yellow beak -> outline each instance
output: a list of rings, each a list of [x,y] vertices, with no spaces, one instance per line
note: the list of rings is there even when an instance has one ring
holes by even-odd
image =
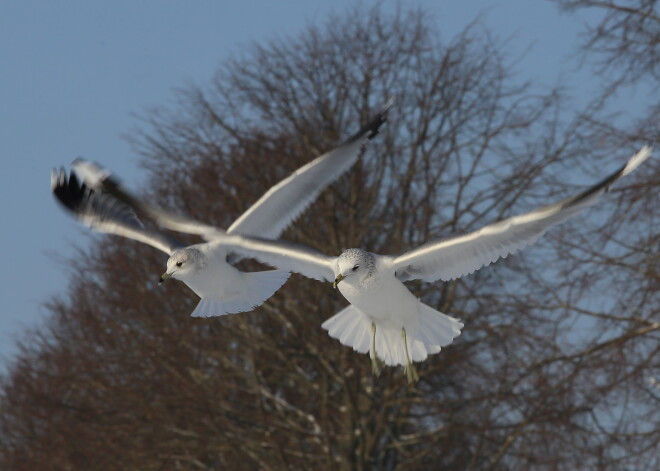
[[[333,288],[335,288],[336,289],[338,284],[346,277],[344,275],[340,273],[335,279],[333,283]]]
[[[159,280],[158,285],[160,285],[168,279],[173,275],[166,272],[161,276]]]

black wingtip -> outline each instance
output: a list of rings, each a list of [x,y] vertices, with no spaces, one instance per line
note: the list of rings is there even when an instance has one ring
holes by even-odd
[[[347,142],[353,142],[358,139],[361,139],[365,137],[370,140],[374,138],[379,132],[381,126],[387,121],[388,113],[394,102],[394,98],[392,96],[379,111],[379,112],[370,119],[368,123],[361,127],[357,133],[347,140]]]
[[[579,204],[595,194],[600,192],[607,193],[609,190],[612,184],[624,175],[625,165],[599,182],[593,185],[574,197],[570,198],[562,203],[560,207],[565,208]]]
[[[127,205],[142,216],[145,216],[141,203],[133,198],[129,193],[123,190],[119,180],[116,179],[109,175],[99,182],[102,190],[110,194],[116,199]]]
[[[79,180],[73,172],[69,173],[67,179],[67,171],[63,168],[58,169],[54,169],[51,174],[51,187],[53,195],[60,204],[70,211],[78,213],[83,202],[90,194],[92,190]]]
[[[651,149],[645,145],[640,151],[631,157],[627,163],[622,166],[617,170],[594,185],[588,188],[576,196],[567,200],[561,204],[561,208],[569,207],[580,203],[586,200],[593,195],[600,192],[605,193],[609,192],[611,185],[618,180],[632,171],[650,156]]]
[[[371,132],[367,135],[367,139],[373,139],[377,135],[380,130],[380,128],[387,120],[390,109],[394,103],[394,97],[391,97],[380,110],[365,127],[365,128]]]

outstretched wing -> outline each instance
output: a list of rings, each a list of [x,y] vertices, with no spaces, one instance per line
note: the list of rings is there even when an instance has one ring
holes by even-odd
[[[279,269],[298,273],[304,276],[321,281],[332,281],[334,277],[334,266],[336,262],[336,257],[330,257],[308,247],[288,242],[233,234],[227,234],[221,238],[222,244],[227,247],[233,252],[242,256],[255,259],[261,262],[275,267]]]
[[[99,189],[115,198],[131,208],[139,215],[151,219],[159,225],[170,230],[198,235],[208,240],[213,239],[220,235],[224,234],[224,230],[194,220],[165,211],[140,200],[122,186],[112,175],[110,171],[84,159],[78,158],[73,163],[74,171],[84,179],[85,183],[95,189]]]
[[[386,105],[364,126],[355,134],[336,148],[324,154],[297,170],[288,177],[271,188],[227,229],[227,233],[235,233],[255,235],[266,238],[275,238],[313,202],[327,185],[333,182],[348,170],[364,152],[368,141],[378,134],[379,129],[386,120],[388,111],[394,101],[390,99]]]
[[[180,246],[177,242],[165,235],[145,228],[130,208],[108,195],[94,190],[79,181],[73,172],[67,177],[65,169],[51,171],[51,187],[53,194],[59,203],[82,223],[99,232],[117,235],[135,240],[152,246],[168,254]]]
[[[351,167],[364,151],[367,142],[377,135],[379,128],[386,120],[388,111],[392,104],[391,99],[382,110],[354,135],[337,148],[321,156],[301,168],[269,190],[228,229],[227,233],[253,234],[263,237],[277,237],[318,195],[324,188]],[[223,230],[194,220],[170,213],[141,201],[124,188],[112,176],[111,172],[91,162],[79,158],[74,161],[73,168],[89,186],[101,189],[131,207],[140,215],[144,215],[163,227],[175,231],[199,235],[207,240],[215,239],[225,234]]]
[[[651,147],[645,146],[621,168],[608,177],[578,195],[555,204],[544,207],[525,214],[509,218],[484,227],[471,233],[448,239],[430,242],[397,257],[393,261],[397,277],[401,280],[421,279],[427,281],[441,279],[446,281],[461,277],[527,246],[533,243],[552,226],[565,221],[596,202],[601,195],[606,192],[611,184],[632,171],[651,155]]]

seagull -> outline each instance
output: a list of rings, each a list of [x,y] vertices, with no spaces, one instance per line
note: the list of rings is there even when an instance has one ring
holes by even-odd
[[[372,372],[377,376],[381,371],[383,363],[389,366],[402,365],[409,382],[414,384],[419,378],[412,362],[420,362],[450,344],[461,332],[462,322],[423,303],[409,291],[403,282],[416,279],[430,282],[438,280],[449,281],[471,273],[533,243],[551,227],[567,220],[594,204],[615,181],[631,172],[651,155],[651,148],[646,146],[628,160],[619,170],[575,196],[521,215],[499,221],[467,234],[440,240],[433,240],[400,255],[380,255],[357,248],[347,249],[337,257],[328,256],[308,247],[286,242],[226,234],[223,243],[232,250],[275,267],[295,272],[320,281],[330,281],[351,304],[321,324],[330,336],[360,353],[370,353]]]
[[[108,170],[84,159],[76,159],[68,178],[64,168],[51,172],[51,187],[56,200],[83,224],[99,232],[122,236],[147,244],[168,254],[167,269],[160,278],[159,284],[170,278],[180,279],[201,298],[191,315],[195,317],[205,317],[250,311],[267,300],[284,284],[290,275],[289,270],[274,270],[255,272],[242,272],[229,263],[235,259],[217,237],[208,237],[206,242],[185,247],[166,234],[144,227],[137,213],[130,206],[130,200],[136,199],[116,181]],[[302,211],[314,201],[324,188],[348,170],[364,152],[368,142],[377,135],[380,128],[387,118],[388,111],[392,104],[391,99],[366,125],[336,148],[318,157],[271,188],[227,229],[226,234],[255,234],[265,238],[276,238]],[[213,234],[226,232],[203,224],[188,224],[185,218],[174,216],[169,218],[182,223],[174,230],[203,235],[210,230]],[[140,216],[168,214],[157,208],[141,203],[137,207],[141,208]],[[103,190],[110,187],[129,197],[129,204]]]

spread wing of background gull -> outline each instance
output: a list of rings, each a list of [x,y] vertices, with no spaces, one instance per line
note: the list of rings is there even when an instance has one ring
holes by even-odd
[[[213,316],[248,311],[261,304],[276,292],[290,276],[289,270],[275,270],[247,273],[238,270],[227,261],[229,252],[218,236],[225,234],[223,230],[172,214],[143,203],[122,188],[109,171],[90,162],[79,159],[74,163],[74,171],[67,180],[65,170],[53,171],[51,179],[52,191],[57,200],[83,223],[98,231],[127,237],[150,245],[169,254],[167,269],[161,278],[161,282],[171,277],[185,282],[201,299],[192,316]],[[277,237],[320,193],[325,187],[350,168],[362,154],[368,141],[374,137],[385,120],[391,104],[391,100],[371,121],[338,147],[307,164],[273,187],[238,219],[228,230],[233,233],[249,233],[269,237]],[[207,242],[184,247],[164,234],[145,228],[135,215],[150,218],[162,226],[173,230],[201,235]],[[80,183],[74,172],[83,178],[84,183]]]
[[[79,181],[75,174],[71,173],[68,179],[65,170],[54,170],[51,174],[51,185],[54,195],[61,204],[77,216],[82,223],[97,231],[133,239],[152,246],[164,252],[170,254],[183,246],[167,235],[145,228],[134,212],[127,206],[109,195],[105,195],[94,191]]]
[[[365,151],[367,143],[377,135],[380,128],[385,122],[393,101],[392,97],[381,110],[365,125],[356,133],[330,152],[324,154],[299,169],[270,189],[225,231],[229,234],[243,234],[256,235],[263,238],[276,238],[306,208],[314,201],[325,187],[334,181],[349,169]],[[226,232],[213,226],[167,212],[139,200],[112,178],[110,172],[82,159],[77,159],[74,163],[74,170],[83,177],[87,186],[100,187],[105,191],[163,227],[175,231],[199,235],[208,241]]]
[[[390,366],[403,365],[410,382],[417,381],[417,374],[412,363],[425,360],[429,354],[437,353],[461,333],[463,325],[460,321],[444,314],[423,303],[406,288],[402,281],[417,279],[428,281],[449,280],[463,276],[525,247],[535,241],[552,226],[565,221],[596,202],[616,180],[628,174],[649,157],[652,148],[644,147],[621,168],[603,180],[575,196],[531,212],[494,223],[468,234],[428,243],[398,256],[378,255],[359,249],[348,249],[338,257],[329,257],[312,249],[285,242],[237,236],[227,236],[225,243],[244,255],[279,268],[297,272],[310,278],[329,281],[334,280],[334,284],[351,304],[321,325],[331,336],[360,353],[370,352],[373,373],[378,374],[381,368],[381,361]]]

